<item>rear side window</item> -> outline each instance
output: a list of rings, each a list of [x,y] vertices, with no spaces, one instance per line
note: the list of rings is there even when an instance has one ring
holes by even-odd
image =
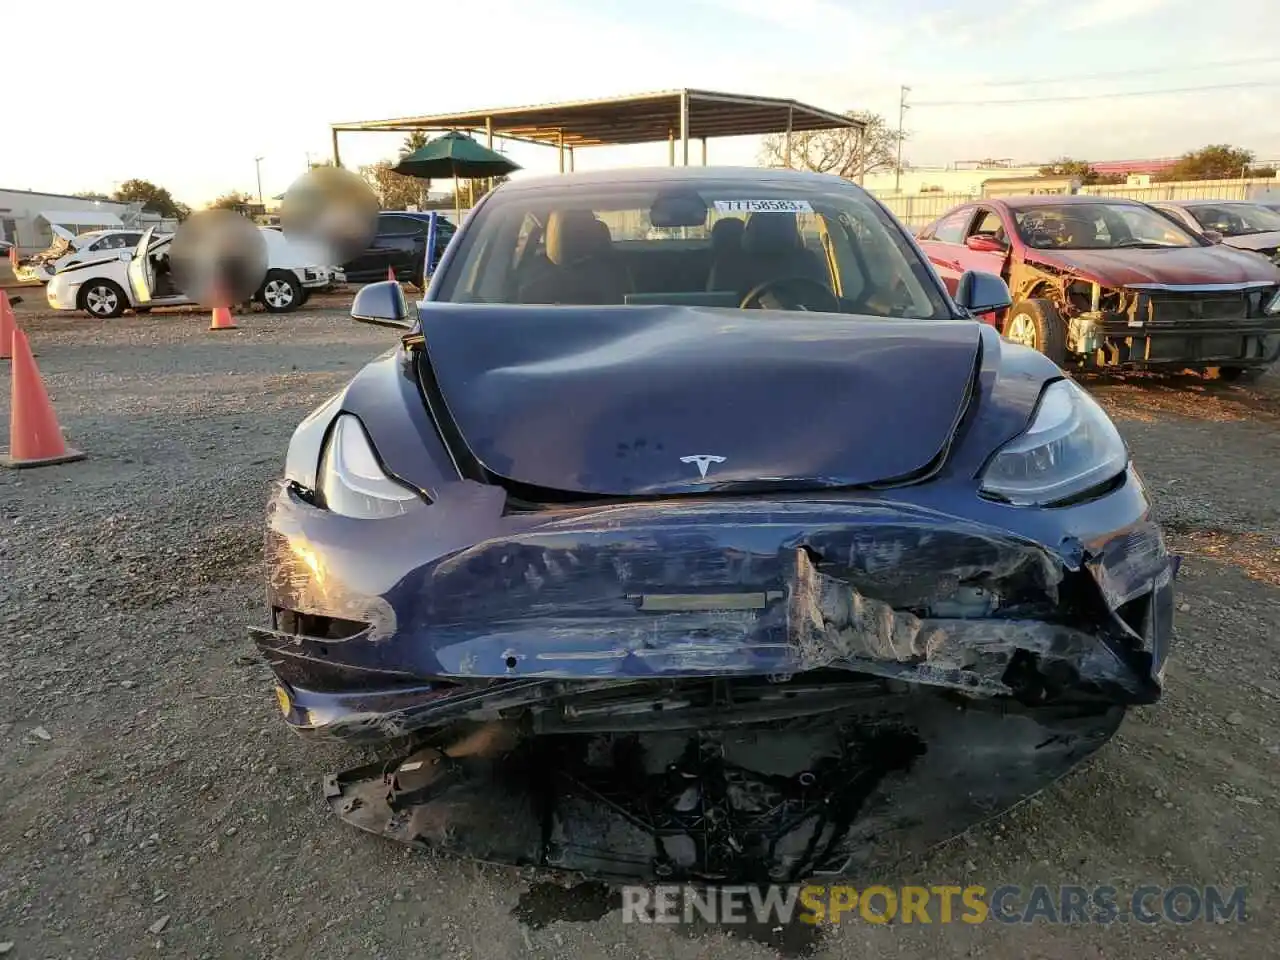
[[[963,242],[965,229],[972,215],[972,209],[964,208],[951,213],[938,223],[934,232],[933,239],[939,242],[959,244]]]
[[[378,233],[382,235],[412,235],[421,233],[427,228],[425,224],[406,217],[383,217],[379,225]]]

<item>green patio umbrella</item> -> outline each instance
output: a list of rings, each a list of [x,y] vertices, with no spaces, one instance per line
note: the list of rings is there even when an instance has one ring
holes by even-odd
[[[505,156],[486,147],[464,133],[452,131],[430,141],[422,147],[402,159],[392,168],[393,172],[422,179],[437,179],[452,177],[455,182],[455,207],[458,205],[457,179],[478,179],[506,175],[521,168]]]

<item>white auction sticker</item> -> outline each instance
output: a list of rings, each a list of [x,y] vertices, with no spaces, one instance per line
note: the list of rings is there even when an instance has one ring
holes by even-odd
[[[814,213],[809,201],[801,200],[771,199],[773,200],[716,200],[713,205],[718,213]]]

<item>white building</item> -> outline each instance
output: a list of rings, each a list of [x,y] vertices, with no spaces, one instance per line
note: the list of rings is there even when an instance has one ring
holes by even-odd
[[[78,234],[97,229],[159,225],[162,229],[168,224],[155,214],[142,212],[142,202],[123,202],[89,199],[67,195],[0,188],[0,237],[17,245],[21,256],[33,254],[48,248],[53,240],[52,223]]]
[[[898,177],[892,169],[865,175],[863,186],[880,197],[895,195],[895,184],[900,195],[932,194],[981,196],[984,182],[997,179],[1020,179],[1038,176],[1039,165],[1016,165],[1009,161],[990,163],[959,163],[946,167],[918,167],[904,168]]]

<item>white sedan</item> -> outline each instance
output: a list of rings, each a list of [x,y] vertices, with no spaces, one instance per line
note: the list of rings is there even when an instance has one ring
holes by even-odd
[[[61,310],[81,310],[96,319],[116,318],[127,309],[148,310],[154,307],[191,305],[193,301],[175,286],[167,268],[167,256],[174,234],[153,237],[153,230],[147,230],[134,250],[122,250],[111,256],[58,270],[46,286],[46,299],[51,308]],[[270,312],[283,313],[300,308],[312,291],[327,289],[346,280],[340,268],[314,263],[309,251],[291,242],[279,230],[260,228],[266,244],[268,269],[262,284],[253,296]]]
[[[48,282],[60,268],[117,256],[120,250],[134,250],[143,233],[143,229],[109,229],[93,231],[77,235],[61,225],[51,224],[54,240],[48,249],[20,261],[14,270],[15,278],[20,282]]]

